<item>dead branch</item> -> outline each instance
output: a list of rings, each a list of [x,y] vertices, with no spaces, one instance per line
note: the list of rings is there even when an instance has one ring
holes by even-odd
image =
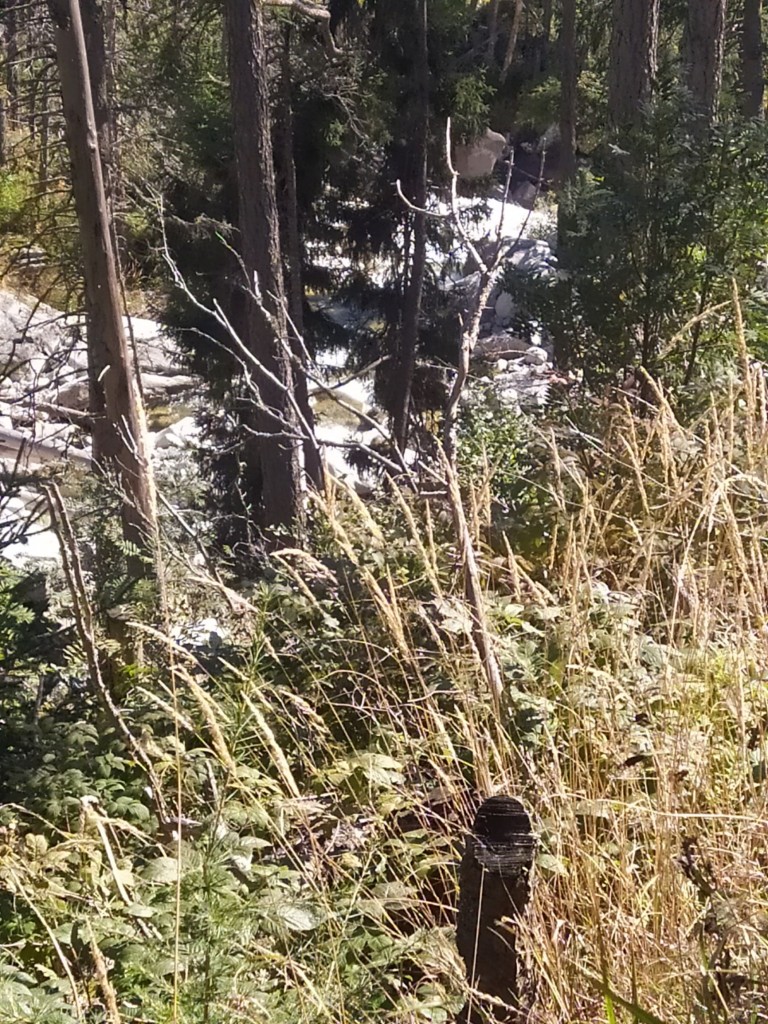
[[[331,57],[340,57],[344,52],[337,46],[330,27],[331,15],[329,9],[301,0],[266,0],[266,6],[289,9],[308,19],[316,22],[327,53]]]

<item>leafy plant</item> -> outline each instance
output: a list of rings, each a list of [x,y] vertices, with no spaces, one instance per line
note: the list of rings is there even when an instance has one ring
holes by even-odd
[[[518,294],[528,310],[542,320],[553,337],[560,363],[582,369],[589,384],[615,380],[637,365],[675,385],[690,384],[711,359],[733,347],[721,317],[711,311],[730,296],[732,278],[747,296],[757,287],[768,222],[768,189],[763,172],[766,137],[762,124],[732,122],[717,125],[707,134],[691,133],[685,105],[675,94],[655,102],[642,126],[618,147],[610,138],[604,144],[589,173],[585,171],[561,199],[557,276],[544,279],[509,277],[507,286]]]

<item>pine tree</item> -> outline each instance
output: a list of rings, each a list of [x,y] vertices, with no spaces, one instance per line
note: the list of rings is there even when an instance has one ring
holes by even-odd
[[[748,117],[760,118],[764,117],[764,98],[765,80],[763,64],[762,0],[744,0],[741,37],[741,72],[742,106],[744,114]]]
[[[250,368],[258,395],[248,425],[249,433],[244,446],[245,486],[256,523],[267,530],[280,526],[295,530],[302,516],[299,429],[293,400],[294,376],[285,311],[285,298],[272,146],[272,122],[263,13],[261,3],[250,0],[227,0],[225,11],[228,48],[230,89],[237,175],[238,221],[245,296],[244,343],[260,370]]]
[[[659,0],[614,0],[613,7],[610,52],[608,75],[608,99],[609,115],[614,126],[618,128],[624,128],[636,123],[644,107],[650,100],[657,67],[657,56],[659,21]]]
[[[726,0],[689,0],[682,42],[682,53],[688,87],[696,110],[706,121],[711,122],[715,119],[721,90],[725,42]]]

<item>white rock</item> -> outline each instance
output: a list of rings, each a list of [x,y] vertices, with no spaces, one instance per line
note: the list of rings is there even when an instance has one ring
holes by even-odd
[[[507,358],[512,354],[526,352],[530,346],[527,340],[507,332],[493,334],[479,339],[475,349],[475,356],[489,360]]]
[[[515,310],[515,304],[512,296],[507,291],[502,291],[496,299],[495,306],[495,314],[496,318],[502,321],[509,320],[513,317]]]
[[[527,209],[532,209],[540,190],[531,182],[524,182],[516,188],[511,198],[514,203]]]
[[[508,368],[509,363],[507,359],[499,359],[496,364],[496,367],[499,372],[505,372]]]
[[[190,389],[197,385],[197,380],[191,376],[179,374],[161,374],[153,372],[146,372],[142,370],[141,375],[142,384],[146,394],[160,396],[177,394]]]
[[[548,356],[546,351],[542,348],[538,346],[532,346],[522,355],[522,362],[530,366],[542,366],[548,364]]]
[[[51,442],[60,444],[63,447],[71,441],[76,432],[76,428],[70,424],[55,423],[43,420],[42,416],[39,413],[35,424],[34,435],[35,440],[45,443]]]
[[[454,163],[455,168],[459,175],[467,179],[477,179],[490,176],[497,161],[507,145],[505,137],[499,133],[486,129],[485,133],[468,145],[458,145],[455,150]]]
[[[29,562],[50,561],[58,561],[60,557],[60,547],[58,539],[53,531],[45,530],[30,535],[23,541],[16,542],[5,547],[2,552],[3,557],[16,567],[20,567]]]
[[[89,385],[87,377],[80,377],[66,384],[58,389],[57,396],[57,404],[67,408],[83,411],[87,410],[89,405]]]
[[[199,433],[195,418],[190,416],[184,418],[152,435],[156,449],[183,449],[188,448],[197,440]]]

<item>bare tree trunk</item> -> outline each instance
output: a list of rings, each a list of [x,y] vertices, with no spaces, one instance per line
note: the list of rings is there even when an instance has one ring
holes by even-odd
[[[7,41],[6,56],[7,119],[9,128],[13,129],[18,126],[19,112],[18,77],[18,61],[19,57],[18,44],[18,33],[19,29],[17,8],[20,0],[7,0],[5,12],[6,36]]]
[[[498,38],[498,16],[500,0],[491,0],[489,7],[488,22],[488,37],[486,57],[487,63],[492,67],[495,63],[495,58],[496,46]]]
[[[89,76],[96,128],[105,189],[111,215],[113,145],[114,135],[112,123],[113,115],[109,84],[110,76],[105,31],[105,7],[100,0],[80,0],[80,9],[89,64]]]
[[[309,400],[306,375],[296,370],[304,364],[304,354],[295,333],[304,338],[304,292],[302,276],[302,253],[299,224],[294,145],[294,123],[291,90],[291,66],[290,61],[292,28],[288,23],[284,29],[281,62],[278,127],[279,151],[278,166],[280,170],[281,186],[280,193],[281,197],[280,210],[287,276],[288,307],[295,331],[290,331],[294,360],[295,393],[297,402],[307,425],[314,431],[314,417]],[[315,437],[307,437],[303,443],[304,466],[307,477],[318,491],[323,488],[323,466]]]
[[[752,118],[764,118],[764,96],[765,80],[763,68],[762,5],[762,0],[744,0],[744,7],[741,37],[741,72],[742,108],[745,116]]]
[[[413,213],[413,234],[412,255],[397,356],[394,371],[394,385],[396,390],[393,420],[395,441],[402,452],[407,444],[413,385],[427,254],[426,215],[420,211],[426,207],[427,197],[429,108],[428,15],[427,0],[415,0],[417,41],[416,76],[416,105],[413,129],[414,155],[414,169],[411,200],[418,210]]]
[[[682,51],[687,83],[696,109],[710,123],[716,118],[722,80],[725,41],[726,0],[689,0],[682,44]]]
[[[549,67],[553,16],[553,0],[543,0],[541,11],[541,32],[536,42],[536,75],[545,76]]]
[[[103,469],[116,471],[122,494],[123,533],[126,539],[146,554],[154,554],[156,538],[156,510],[153,474],[148,452],[146,423],[123,323],[111,228],[103,177],[85,39],[78,0],[48,0],[55,27],[55,39],[68,144],[72,163],[72,182],[83,254],[86,297],[94,462]]]
[[[543,37],[548,44],[550,40],[552,28],[553,12],[553,0],[543,0],[542,7],[542,31]]]
[[[514,59],[521,26],[523,11],[523,0],[515,0],[515,4],[511,21],[507,45],[501,71],[501,81],[504,82]]]
[[[46,76],[42,84],[42,91],[40,107],[40,136],[38,166],[38,189],[41,194],[45,194],[49,173],[50,131],[50,99],[49,78]]]
[[[576,112],[578,75],[576,27],[576,0],[563,0],[559,46],[560,50],[561,81],[560,102],[561,176],[562,183],[570,181],[576,173]]]
[[[260,513],[255,515],[257,525],[265,527],[285,526],[292,530],[301,522],[301,486],[300,443],[295,438],[297,431],[292,403],[294,377],[288,342],[271,134],[271,117],[262,6],[260,0],[226,0],[225,11],[228,39],[229,74],[237,173],[241,255],[248,282],[245,345],[267,373],[256,379],[260,401],[252,419],[253,433],[246,442],[244,452],[246,491]],[[258,287],[260,299],[253,294],[254,284]]]
[[[657,55],[659,20],[659,0],[613,0],[612,27],[608,76],[608,97],[609,115],[614,126],[618,128],[624,128],[635,124],[644,106],[650,101],[657,65]]]

